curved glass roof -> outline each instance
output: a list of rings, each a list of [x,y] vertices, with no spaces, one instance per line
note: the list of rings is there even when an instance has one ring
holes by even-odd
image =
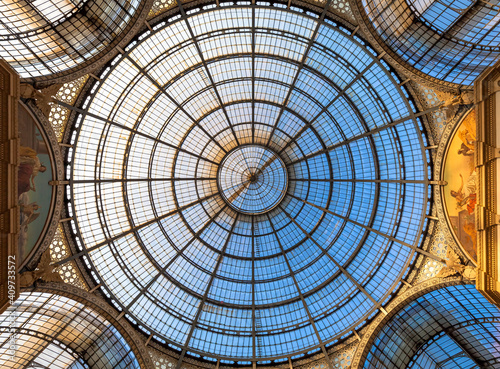
[[[497,367],[500,363],[500,310],[492,304],[472,285],[458,285],[439,289],[428,293],[413,301],[401,309],[383,328],[377,336],[364,364],[363,368],[427,368],[431,367],[452,368],[464,368]]]
[[[19,297],[0,317],[0,366],[4,368],[68,368],[77,369],[100,368],[140,369],[139,362],[131,348],[123,336],[108,320],[93,309],[75,300],[62,296],[49,293],[33,292],[23,292]]]
[[[209,5],[203,10],[163,21],[141,35],[101,73],[77,115],[69,157],[72,202],[68,206],[76,242],[93,274],[115,306],[148,335],[189,353],[243,362],[281,358],[320,348],[348,334],[376,313],[401,281],[420,243],[428,202],[428,171],[423,127],[398,78],[365,42],[330,21],[322,21],[317,15],[267,6],[230,6],[218,8]],[[231,181],[240,190],[232,192]]]
[[[0,4],[0,57],[8,62],[22,78],[46,76],[71,69],[93,57],[116,39],[119,33],[123,31],[140,6],[140,0],[109,0],[105,1],[87,0],[3,0]]]
[[[359,8],[364,11],[375,30],[386,44],[407,63],[418,70],[432,77],[452,83],[471,85],[478,76],[489,66],[493,65],[500,55],[500,23],[499,0],[477,2],[465,0],[419,0],[415,1],[401,0],[377,0],[373,1],[359,0]]]
[[[254,215],[264,213],[276,207],[286,194],[288,179],[286,166],[276,153],[264,147],[256,145],[247,145],[237,148],[226,155],[218,167],[217,182],[219,191],[224,200],[236,211]]]

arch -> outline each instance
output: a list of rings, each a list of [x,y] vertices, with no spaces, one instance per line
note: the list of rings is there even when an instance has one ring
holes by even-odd
[[[7,334],[1,336],[5,339],[0,343],[1,358],[6,361],[1,365],[6,365],[10,362],[25,365],[35,362],[50,368],[78,361],[80,367],[106,367],[153,368],[152,361],[144,345],[126,321],[122,317],[118,318],[118,313],[100,298],[88,292],[75,287],[59,283],[41,284],[34,288],[22,289],[19,299],[0,316],[0,331]],[[30,351],[20,349],[29,342]]]
[[[458,346],[463,346],[463,337],[456,332],[470,325],[472,319],[491,318],[500,319],[500,311],[486,300],[470,283],[466,283],[457,277],[446,280],[435,278],[411,288],[394,300],[389,309],[387,315],[378,317],[363,338],[354,356],[352,368],[370,367],[371,360],[375,360],[385,367],[406,367],[412,358],[423,345],[442,332],[451,335]],[[467,354],[476,360],[482,355],[479,353],[480,341],[475,348],[468,350]]]

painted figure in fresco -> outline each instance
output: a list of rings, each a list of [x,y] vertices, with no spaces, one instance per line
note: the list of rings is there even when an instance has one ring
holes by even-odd
[[[33,202],[31,203],[26,205],[22,203],[19,204],[21,213],[26,216],[25,220],[22,222],[21,227],[22,227],[26,226],[32,222],[37,219],[40,214],[35,212],[41,208],[37,203],[38,202]]]
[[[468,146],[463,143],[462,143],[460,148],[457,153],[460,155],[467,156],[474,156],[474,149],[472,149]]]
[[[452,190],[450,192],[451,196],[455,198],[457,202],[457,208],[460,209],[466,206],[469,214],[472,214],[474,211],[476,203],[476,174],[473,172],[469,177],[467,181],[466,188],[468,195],[463,191],[464,183],[462,174],[459,174],[461,178],[461,184],[460,188],[456,191]]]
[[[20,146],[20,164],[18,170],[18,196],[25,192],[31,191],[36,191],[34,179],[38,174],[40,172],[45,172],[46,168],[40,161],[37,155],[36,151],[31,148],[23,146]]]
[[[474,148],[475,136],[466,128],[463,129],[458,132],[459,137],[462,141],[463,145],[467,146],[469,149],[474,150]]]
[[[459,155],[470,156],[474,156],[476,136],[475,131],[475,120],[467,118],[463,123],[463,128],[459,130],[457,134],[461,141],[461,146],[458,152]]]
[[[436,276],[438,278],[444,278],[455,275],[459,274],[469,279],[473,280],[477,278],[477,269],[471,266],[465,266],[460,256],[449,246],[447,250],[447,259],[445,262],[445,266],[440,270]]]
[[[465,233],[469,235],[472,241],[473,245],[474,258],[476,258],[475,254],[477,253],[477,248],[476,244],[477,238],[477,232],[474,221],[470,222],[466,222],[463,226],[463,230],[466,232]]]

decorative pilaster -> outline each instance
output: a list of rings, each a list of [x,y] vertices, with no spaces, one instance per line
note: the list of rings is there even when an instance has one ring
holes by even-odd
[[[18,117],[19,83],[19,75],[4,61],[0,59],[0,264],[0,314],[19,296],[19,279],[17,273],[18,262],[17,255],[18,236],[20,228],[19,223],[19,208],[17,198],[17,167],[19,158]]]
[[[500,191],[500,60],[492,67],[487,69],[474,83],[477,120],[477,141],[475,149],[475,156],[476,166],[479,174],[477,212],[476,218],[477,228],[478,264],[477,289],[490,301],[500,307],[500,265],[499,261],[500,253],[500,203],[498,199]]]

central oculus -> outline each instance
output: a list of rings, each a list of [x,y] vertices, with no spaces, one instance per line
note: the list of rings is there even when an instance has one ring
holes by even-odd
[[[244,145],[229,152],[222,161],[219,167],[217,175],[217,183],[221,194],[224,199],[234,210],[247,214],[261,214],[270,211],[278,205],[286,194],[288,183],[287,169],[283,161],[274,151],[259,145]]]

